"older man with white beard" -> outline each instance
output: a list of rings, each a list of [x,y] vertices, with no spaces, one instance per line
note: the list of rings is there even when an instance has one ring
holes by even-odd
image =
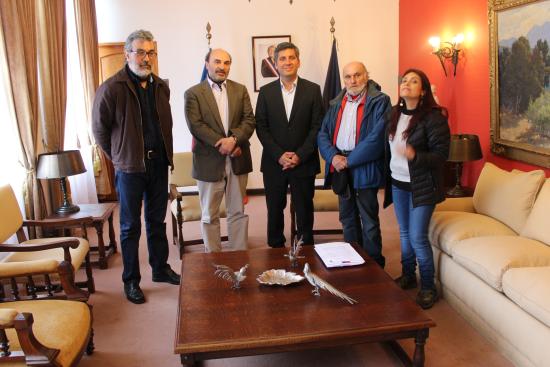
[[[362,244],[366,252],[383,268],[386,260],[382,254],[382,242],[380,229],[377,193],[384,180],[384,140],[385,128],[391,107],[390,98],[380,91],[380,86],[369,78],[367,70],[362,62],[349,62],[343,69],[345,89],[334,99],[330,102],[330,107],[324,118],[318,137],[319,150],[326,162],[326,185],[330,184],[334,172],[342,172],[349,176],[349,187],[345,194],[339,195],[339,215],[343,228],[345,241]]]
[[[139,285],[141,279],[138,248],[141,231],[141,204],[144,200],[144,208],[149,262],[152,268],[152,281],[178,285],[181,277],[173,271],[167,263],[168,251],[165,223],[168,195],[168,166],[173,167],[172,115],[169,101],[170,93],[168,86],[162,79],[152,73],[152,60],[157,56],[152,35],[149,31],[139,30],[129,34],[124,47],[126,63],[124,67],[100,86],[95,97],[92,113],[92,128],[97,143],[112,161],[116,171],[116,186],[120,207],[120,237],[124,267],[122,277],[125,293],[128,300],[136,304],[145,303],[145,297]]]

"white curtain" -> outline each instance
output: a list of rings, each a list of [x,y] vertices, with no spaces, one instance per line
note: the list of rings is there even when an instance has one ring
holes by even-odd
[[[67,38],[67,104],[65,134],[65,150],[80,149],[81,154],[87,171],[82,174],[69,177],[71,190],[72,202],[77,204],[98,203],[94,173],[92,147],[90,142],[85,103],[84,88],[82,81],[78,48],[75,18],[74,5],[72,0],[66,0]]]

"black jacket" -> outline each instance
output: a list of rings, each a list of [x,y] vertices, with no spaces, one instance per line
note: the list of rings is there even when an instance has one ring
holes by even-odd
[[[115,169],[128,173],[145,172],[144,151],[144,144],[140,103],[134,84],[127,72],[125,66],[121,70],[101,84],[96,92],[92,110],[92,130],[97,143],[105,153],[112,161]],[[170,165],[173,169],[173,145],[172,128],[173,124],[170,103],[170,91],[167,84],[161,79],[155,75],[151,74],[154,81],[155,104],[163,142]]]
[[[262,87],[259,93],[256,108],[256,132],[263,147],[261,162],[261,171],[268,174],[283,174],[282,166],[277,163],[282,154],[287,151],[295,152],[299,156],[301,161],[299,165],[293,169],[284,172],[290,176],[299,177],[313,176],[320,172],[319,157],[317,146],[317,134],[320,128],[323,115],[322,99],[320,86],[304,79],[298,78],[293,104],[289,121],[287,118],[281,89],[280,78]]]
[[[413,207],[417,207],[423,205],[434,205],[445,200],[445,195],[443,177],[443,170],[444,164],[448,157],[450,138],[450,132],[447,119],[439,110],[434,109],[418,123],[407,139],[407,144],[411,145],[416,151],[416,155],[414,159],[408,162],[411,184]],[[385,154],[386,162],[385,166],[386,176],[384,207],[389,206],[393,201],[391,187],[391,174],[389,166],[391,158],[391,154],[389,144],[388,129],[386,129],[386,143]]]

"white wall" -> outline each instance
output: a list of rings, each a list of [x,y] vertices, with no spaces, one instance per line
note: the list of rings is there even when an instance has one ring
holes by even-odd
[[[382,85],[384,91],[396,101],[398,62],[398,0],[295,0],[291,6],[288,0],[161,0],[154,1],[134,0],[96,0],[99,42],[121,42],[133,31],[140,28],[150,30],[156,38],[159,52],[159,72],[161,77],[169,79],[172,95],[171,102],[174,121],[174,152],[190,150],[191,138],[185,121],[183,95],[186,89],[199,82],[207,46],[205,25],[209,21],[212,27],[212,47],[225,48],[231,53],[233,60],[229,78],[247,85],[254,107],[257,96],[253,89],[252,52],[251,36],[283,35],[290,34],[293,42],[301,49],[301,67],[299,75],[323,86],[330,53],[331,41],[329,20],[334,15],[340,68],[353,59],[365,62],[372,78]],[[249,188],[263,187],[260,167],[261,145],[254,134],[252,141],[254,165],[254,172],[249,178]]]

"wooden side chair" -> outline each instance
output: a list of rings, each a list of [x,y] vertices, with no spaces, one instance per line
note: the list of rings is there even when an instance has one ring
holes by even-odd
[[[333,192],[331,188],[325,190],[323,187],[322,181],[324,181],[325,175],[325,160],[320,156],[320,160],[321,172],[316,175],[315,191],[313,201],[313,207],[314,213],[319,212],[334,212],[339,213],[338,195]],[[322,228],[313,229],[313,234],[323,235],[330,234],[342,234],[343,232],[340,222],[337,220],[338,228]],[[290,205],[291,223],[291,243],[294,243],[297,233],[296,214],[292,201]]]
[[[191,175],[192,169],[192,152],[180,152],[173,155],[174,170],[170,173],[170,206],[172,217],[172,222],[173,244],[179,247],[180,259],[183,255],[185,246],[195,245],[203,243],[203,238],[184,240],[183,227],[183,223],[197,221],[201,221],[201,210],[196,181]],[[220,217],[225,219],[226,215],[225,201],[223,199],[220,211]],[[227,241],[227,236],[222,236],[222,241]]]
[[[86,236],[86,227],[92,223],[92,217],[69,220],[42,220],[24,221],[12,188],[8,185],[0,186],[0,242],[0,253],[8,253],[5,257],[0,260],[0,277],[4,278],[0,284],[0,298],[6,298],[5,286],[11,287],[11,296],[18,299],[19,293],[19,284],[25,284],[25,292],[29,298],[53,297],[58,283],[65,291],[71,290],[74,294],[80,293],[75,290],[69,289],[74,280],[74,273],[85,263],[86,280],[78,285],[86,287],[90,293],[96,292],[89,255],[89,244],[86,238],[69,237],[41,238],[28,240],[22,227],[40,227],[44,229],[57,229],[80,226],[83,236]],[[70,266],[70,272],[62,277],[60,266],[61,262],[67,262]],[[19,244],[14,245],[2,243],[16,233]]]
[[[3,300],[0,304],[0,366],[22,366],[63,367],[76,366],[85,352],[90,355],[94,351],[91,307],[85,301],[87,297],[87,292],[80,291],[73,283],[64,288],[65,294],[63,299],[21,300],[17,297],[9,301]],[[62,274],[72,274],[72,264],[68,261],[62,261],[58,266]],[[7,278],[0,275],[0,281]]]

